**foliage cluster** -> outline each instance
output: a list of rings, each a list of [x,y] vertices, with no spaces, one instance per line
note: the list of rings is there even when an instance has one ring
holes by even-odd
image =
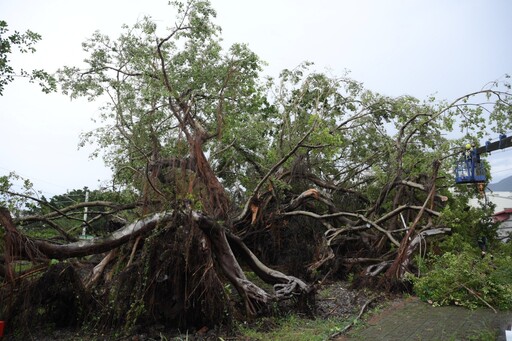
[[[458,245],[456,250],[448,251],[438,256],[434,256],[425,263],[425,275],[419,278],[414,278],[414,290],[423,300],[431,302],[435,305],[457,305],[472,308],[487,306],[503,310],[512,309],[512,257],[510,252],[511,246],[507,245],[497,246],[493,253],[482,257],[477,249],[462,241],[460,236],[455,236],[456,243],[449,242],[453,245]]]
[[[472,207],[469,203],[469,199],[473,193],[469,192],[464,188],[459,192],[457,196],[450,198],[449,203],[442,211],[442,220],[446,227],[450,228],[454,235],[452,239],[446,241],[442,246],[444,251],[458,251],[467,244],[475,246],[478,239],[484,238],[492,245],[496,244],[497,230],[499,223],[493,221],[492,216],[494,212],[495,205],[491,203],[478,207]]]
[[[10,64],[10,60],[9,58],[12,53],[15,46],[20,53],[34,53],[36,50],[34,46],[41,39],[41,35],[29,30],[23,33],[16,31],[9,33],[8,25],[6,21],[0,19],[0,96],[2,96],[6,85],[12,82],[17,77],[21,77],[28,78],[31,83],[37,81],[43,92],[48,93],[56,91],[56,82],[53,76],[41,69],[33,70],[30,72],[22,69],[17,72]]]

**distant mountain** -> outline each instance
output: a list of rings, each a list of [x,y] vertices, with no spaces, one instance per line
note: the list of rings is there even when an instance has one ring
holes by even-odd
[[[505,178],[500,181],[496,183],[492,183],[487,186],[489,190],[497,192],[512,192],[512,176],[508,176],[510,177]]]

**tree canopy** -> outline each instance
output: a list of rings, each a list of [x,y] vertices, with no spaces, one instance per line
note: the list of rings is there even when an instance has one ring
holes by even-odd
[[[28,78],[31,83],[37,81],[43,92],[48,93],[56,91],[56,83],[54,78],[47,72],[43,70],[33,70],[30,72],[22,69],[17,72],[10,64],[10,56],[13,52],[15,46],[20,53],[34,53],[36,50],[34,46],[42,37],[38,34],[29,30],[24,33],[16,32],[9,34],[8,24],[5,20],[0,20],[0,96],[2,96],[6,85],[13,81],[17,77],[23,77]]]

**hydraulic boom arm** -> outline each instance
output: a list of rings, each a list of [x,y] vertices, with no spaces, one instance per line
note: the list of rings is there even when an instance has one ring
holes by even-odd
[[[482,154],[491,152],[496,150],[503,149],[510,147],[512,147],[512,136],[507,137],[503,135],[500,135],[500,139],[497,141],[490,143],[492,142],[487,142],[486,145],[480,147],[476,149],[476,154],[480,155]]]

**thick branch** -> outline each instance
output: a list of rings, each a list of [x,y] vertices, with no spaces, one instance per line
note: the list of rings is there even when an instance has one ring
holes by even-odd
[[[269,268],[265,265],[256,257],[239,237],[234,235],[230,233],[226,233],[231,246],[234,246],[241,254],[245,261],[249,266],[261,279],[270,284],[287,284],[293,281],[297,282],[301,290],[307,290],[308,286],[303,282],[301,280],[291,276],[288,276],[278,271]]]
[[[403,205],[394,209],[393,211],[389,212],[375,221],[378,224],[382,223],[382,222],[391,218],[395,216],[405,210],[410,209],[411,209],[419,211],[423,208],[421,206],[409,205]],[[425,211],[432,215],[436,216],[440,216],[442,214],[438,212],[427,208],[424,208]]]
[[[109,237],[96,238],[89,240],[82,240],[77,242],[62,245],[54,244],[44,241],[33,241],[40,252],[49,258],[64,259],[74,257],[78,257],[106,252],[111,250],[119,246],[140,235],[150,231],[162,224],[164,224],[172,220],[175,216],[170,212],[161,212],[141,219],[114,232]]]
[[[410,181],[402,180],[400,183],[410,187],[416,188],[426,192],[428,190],[424,185]],[[436,193],[434,196],[436,198],[444,202],[448,200],[448,197]]]
[[[325,219],[337,217],[342,216],[347,216],[357,218],[363,221],[376,229],[386,235],[391,242],[397,246],[401,245],[392,235],[390,231],[388,231],[374,222],[370,220],[364,216],[360,214],[347,212],[342,212],[326,215],[319,215],[311,212],[303,211],[292,211],[294,212],[289,212],[282,214],[286,216],[301,215],[306,215],[318,219]],[[330,235],[329,239],[331,242],[334,237]],[[353,230],[356,228],[349,228],[346,230]],[[342,230],[345,231],[345,229]]]
[[[240,221],[246,216],[249,211],[250,205],[252,201],[256,198],[258,193],[261,188],[271,175],[275,173],[279,168],[283,164],[302,146],[302,144],[314,130],[317,124],[313,124],[312,126],[290,152],[286,155],[277,163],[273,166],[261,180],[255,188],[252,194],[249,199],[246,203],[243,210],[240,214],[234,221]]]

